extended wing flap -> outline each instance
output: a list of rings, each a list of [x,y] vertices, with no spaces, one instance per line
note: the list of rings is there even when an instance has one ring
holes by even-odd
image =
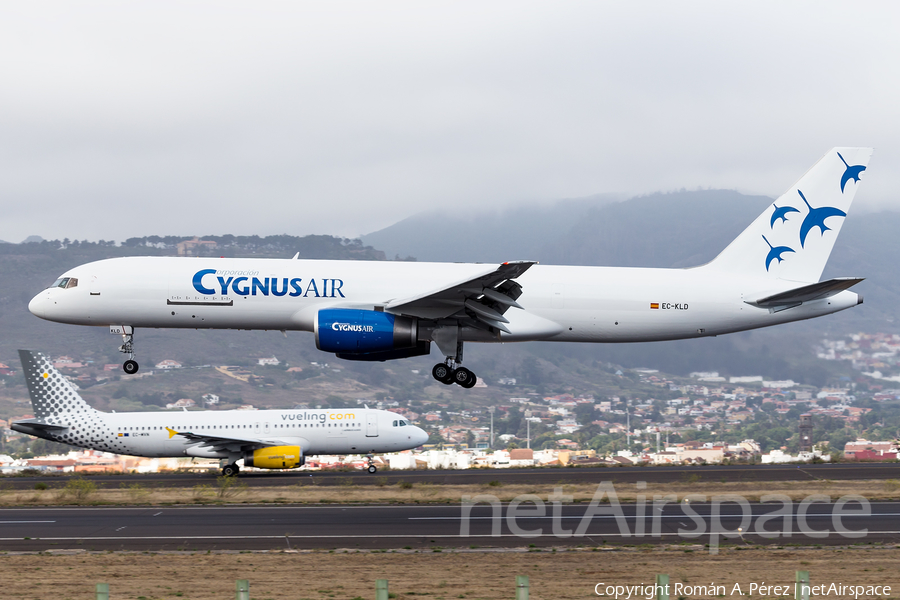
[[[535,261],[509,261],[491,269],[487,269],[481,274],[466,280],[456,282],[435,290],[410,298],[406,298],[389,303],[385,308],[389,312],[425,318],[440,318],[451,317],[469,302],[479,302],[479,310],[490,310],[492,321],[502,322],[502,312],[511,307],[522,308],[515,302],[516,298],[502,291],[503,284],[520,276],[536,263]],[[500,305],[501,311],[491,307],[486,302],[496,303]]]
[[[801,303],[830,297],[853,286],[865,278],[844,277],[832,279],[803,286],[758,299],[754,301],[746,301],[747,304],[761,308],[775,308],[800,305]]]

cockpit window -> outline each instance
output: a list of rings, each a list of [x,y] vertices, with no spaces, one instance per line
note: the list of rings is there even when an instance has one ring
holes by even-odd
[[[57,287],[61,288],[66,289],[77,287],[78,283],[78,278],[60,278],[53,283],[50,287],[53,288]]]

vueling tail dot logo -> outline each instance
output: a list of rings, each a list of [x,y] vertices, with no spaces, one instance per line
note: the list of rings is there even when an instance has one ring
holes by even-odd
[[[193,288],[198,292],[205,295],[228,295],[232,293],[241,296],[311,297],[345,298],[342,288],[344,284],[343,280],[326,278],[305,280],[301,278],[281,277],[258,278],[258,271],[241,271],[204,269],[195,273],[192,279]],[[217,287],[207,287],[212,285]]]

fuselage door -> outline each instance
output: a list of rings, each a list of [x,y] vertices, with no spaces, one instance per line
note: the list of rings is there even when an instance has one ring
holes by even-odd
[[[268,422],[264,422],[264,434],[268,434],[269,432],[269,424]]]
[[[255,434],[259,434],[260,429],[260,425],[259,422],[255,422],[254,425],[254,432]]]
[[[378,427],[377,422],[378,418],[378,414],[373,412],[366,412],[366,437],[378,437]]]

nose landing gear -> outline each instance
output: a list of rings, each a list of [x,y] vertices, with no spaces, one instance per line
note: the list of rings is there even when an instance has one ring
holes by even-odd
[[[128,358],[122,366],[123,370],[130,375],[134,375],[140,367],[134,359],[134,327],[127,325],[123,327],[117,327],[120,331],[115,333],[122,333],[122,344],[119,348],[119,352],[128,355]]]
[[[377,473],[377,467],[374,462],[374,457],[371,453],[367,455],[368,463],[367,469],[368,473],[373,474]]]
[[[135,374],[139,369],[139,364],[134,360],[135,356],[133,338],[134,330],[132,326],[110,326],[110,332],[116,334],[122,334],[123,344],[118,348],[119,352],[123,353],[128,355],[128,359],[123,363],[123,370],[128,374]]]

